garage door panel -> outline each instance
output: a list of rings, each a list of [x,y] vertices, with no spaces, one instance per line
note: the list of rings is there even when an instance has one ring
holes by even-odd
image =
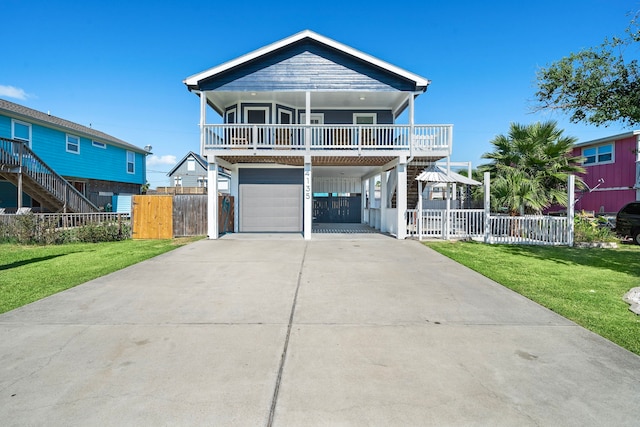
[[[302,185],[284,184],[240,184],[240,232],[302,232]]]

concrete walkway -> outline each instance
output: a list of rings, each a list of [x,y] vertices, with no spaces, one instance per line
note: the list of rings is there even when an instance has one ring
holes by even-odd
[[[307,243],[295,235],[236,235],[216,241],[201,241],[0,316],[0,425],[157,426],[161,425],[332,426],[562,425],[566,426],[639,425],[637,406],[640,395],[640,358],[413,241],[400,241],[380,235],[326,235]]]

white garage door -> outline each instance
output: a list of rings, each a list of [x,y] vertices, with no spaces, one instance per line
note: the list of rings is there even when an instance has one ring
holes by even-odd
[[[240,221],[239,232],[302,232],[302,214],[303,210],[302,199],[302,185],[294,184],[241,184],[239,190],[240,208],[239,217]]]

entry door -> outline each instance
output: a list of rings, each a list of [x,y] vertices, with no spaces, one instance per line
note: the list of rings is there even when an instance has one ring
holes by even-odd
[[[244,122],[247,124],[266,124],[270,122],[268,115],[269,110],[268,107],[246,107],[244,114]],[[268,134],[266,129],[263,127],[257,128],[257,133],[258,143],[263,143],[267,142],[266,134]],[[254,134],[252,128],[249,132],[249,141],[253,142],[252,138]]]
[[[324,137],[322,129],[312,129],[312,133],[311,140],[312,145],[322,145],[324,142]],[[320,113],[310,113],[310,123],[312,126],[319,125],[324,125],[324,114]],[[302,112],[301,117],[301,124],[306,124],[306,114]]]

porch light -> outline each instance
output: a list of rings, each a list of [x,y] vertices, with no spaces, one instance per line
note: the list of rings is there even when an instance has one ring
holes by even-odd
[[[251,92],[250,95],[252,96],[256,96],[256,92]]]
[[[364,100],[367,98],[364,96],[360,96],[359,100],[360,98],[360,100]]]

